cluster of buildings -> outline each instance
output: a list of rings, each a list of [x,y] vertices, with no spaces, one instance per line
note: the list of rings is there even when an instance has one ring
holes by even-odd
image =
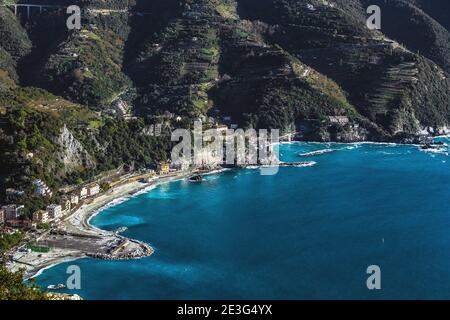
[[[79,192],[79,199],[81,200],[90,197],[95,196],[100,193],[100,186],[96,183],[95,183],[85,186],[82,187]]]
[[[34,213],[32,220],[24,218],[24,205],[9,204],[11,205],[2,206],[0,210],[0,224],[4,224],[10,227],[17,228],[35,228],[38,223],[47,223],[51,221],[58,221],[62,217],[63,213],[61,205],[54,204],[47,206],[47,210],[39,210]]]
[[[23,215],[24,207],[23,205],[18,205],[12,204],[10,205],[2,206],[0,212],[1,210],[0,217],[0,221],[4,223],[8,221],[15,220],[16,220],[21,216]]]
[[[39,179],[37,179],[33,181],[33,186],[34,184],[36,194],[42,196],[47,196],[51,197],[53,194],[49,187],[43,181]]]
[[[157,168],[156,170],[157,174],[162,175],[166,175],[171,173],[172,172],[181,171],[185,171],[189,170],[190,166],[190,165],[189,161],[181,161],[177,163],[172,163],[168,161],[162,161],[157,164]]]
[[[1,207],[0,212],[0,224],[6,224],[12,227],[26,227],[31,226],[30,221],[26,221],[20,218],[22,218],[24,214],[24,205],[9,204],[11,205],[6,205]]]
[[[95,183],[87,186],[84,186],[76,193],[65,195],[61,198],[60,204],[51,204],[46,207],[46,210],[39,210],[33,214],[33,222],[38,223],[43,223],[56,222],[60,221],[63,217],[70,213],[71,209],[75,207],[79,204],[80,200],[90,197],[98,195],[100,192],[100,186]]]
[[[63,206],[64,205],[58,204],[51,204],[47,206],[46,210],[39,210],[33,213],[33,219],[32,221],[37,224],[53,222],[57,222],[61,220],[65,214],[69,213],[71,205],[69,201],[68,207],[66,206],[64,211]]]
[[[7,188],[5,191],[6,196],[11,197],[22,197],[25,193],[25,192],[21,190],[17,190],[13,188]]]
[[[40,224],[60,221],[63,217],[70,213],[71,209],[75,208],[79,204],[80,200],[89,197],[95,196],[100,193],[100,186],[95,183],[82,187],[78,192],[62,196],[59,204],[51,204],[47,206],[45,210],[39,210],[33,213],[32,221],[24,217],[24,205],[13,204],[2,206],[0,210],[0,225],[6,225],[15,228],[33,228]],[[40,180],[35,180],[36,192],[41,195],[51,195],[51,192],[45,184]]]

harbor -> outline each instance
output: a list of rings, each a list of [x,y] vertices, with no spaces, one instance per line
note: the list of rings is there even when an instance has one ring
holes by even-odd
[[[7,267],[12,271],[25,270],[25,278],[30,278],[35,276],[45,269],[60,263],[88,257],[105,260],[117,260],[138,259],[152,255],[154,251],[152,247],[143,242],[128,238],[120,235],[126,228],[121,228],[115,231],[106,231],[93,227],[88,221],[104,208],[113,205],[117,201],[131,197],[161,184],[176,180],[188,178],[192,175],[192,171],[180,172],[182,171],[156,177],[150,180],[130,179],[124,183],[116,186],[107,192],[100,194],[86,202],[70,215],[62,220],[52,229],[29,239],[35,248],[45,248],[45,250],[33,250],[29,249],[23,250],[23,246],[12,250],[8,255]]]

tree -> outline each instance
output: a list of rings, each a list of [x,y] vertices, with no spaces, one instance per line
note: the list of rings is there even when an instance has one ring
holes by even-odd
[[[110,189],[111,187],[108,183],[104,182],[100,184],[100,187],[102,191],[106,191]]]
[[[10,272],[4,265],[0,265],[0,300],[46,300],[48,299],[45,292],[41,291],[35,284],[32,279],[29,284],[24,283],[23,279],[24,275],[23,270],[16,272]]]

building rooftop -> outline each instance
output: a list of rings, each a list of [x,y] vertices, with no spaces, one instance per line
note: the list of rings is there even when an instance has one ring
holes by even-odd
[[[51,204],[46,207],[49,209],[54,209],[58,207],[62,207],[58,204]]]
[[[2,210],[3,208],[10,209],[19,209],[24,207],[24,205],[13,204],[10,204],[2,206]]]

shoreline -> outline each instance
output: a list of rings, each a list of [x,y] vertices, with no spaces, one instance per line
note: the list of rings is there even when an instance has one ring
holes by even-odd
[[[92,203],[93,207],[91,208],[85,208],[81,207],[78,211],[83,208],[83,212],[82,217],[83,223],[88,229],[92,229],[101,232],[111,232],[109,231],[103,230],[94,226],[90,222],[91,220],[107,208],[113,207],[127,201],[132,198],[151,191],[157,187],[164,184],[182,180],[193,174],[191,170],[190,172],[183,172],[179,174],[171,176],[167,176],[156,178],[152,181],[148,183],[132,182],[127,183],[116,188],[120,188],[122,187],[126,190],[122,190],[116,193],[107,194],[107,199],[96,204]]]
[[[84,204],[70,215],[61,221],[60,225],[67,231],[71,233],[79,233],[87,236],[108,239],[112,237],[133,243],[138,246],[143,246],[147,248],[148,254],[136,258],[141,258],[152,255],[155,251],[152,247],[141,241],[124,237],[115,231],[111,231],[103,230],[92,225],[91,220],[106,209],[118,205],[144,193],[150,192],[157,187],[161,185],[185,179],[193,174],[198,173],[195,169],[187,171],[180,172],[165,176],[157,176],[150,181],[145,183],[136,181],[128,182],[115,187],[93,199],[88,199],[88,203]],[[100,257],[94,257],[80,250],[73,250],[59,248],[51,250],[44,258],[40,257],[36,254],[36,258],[29,260],[35,264],[31,267],[26,264],[18,262],[14,262],[10,268],[12,270],[17,270],[22,267],[26,267],[25,280],[37,277],[45,271],[59,264],[89,257],[94,258],[102,258]],[[314,144],[346,144],[350,145],[361,144],[400,145],[406,145],[402,144],[385,142],[355,142],[351,143],[329,142],[317,142],[295,141],[282,141],[280,144],[309,143]],[[201,172],[205,175],[209,175],[218,174],[231,169],[227,168],[219,168]],[[412,146],[419,146],[414,144],[408,144]],[[113,260],[122,260],[120,259],[110,259]]]
[[[94,226],[90,223],[92,219],[106,209],[120,204],[127,201],[132,198],[151,191],[161,185],[185,179],[195,173],[195,169],[166,176],[159,176],[146,183],[135,181],[125,183],[114,188],[94,198],[88,203],[84,204],[70,215],[61,221],[60,226],[66,232],[72,234],[76,233],[84,236],[104,240],[118,239],[136,246],[142,247],[146,249],[145,255],[128,258],[123,258],[111,259],[103,257],[104,260],[115,260],[138,259],[150,256],[154,253],[154,249],[150,245],[138,240],[125,237],[114,231],[103,230]],[[37,277],[47,270],[59,264],[89,257],[95,259],[102,259],[101,255],[96,257],[81,250],[75,250],[58,248],[58,249],[53,248],[49,253],[43,254],[36,254],[29,258],[30,262],[24,263],[16,261],[9,263],[8,268],[13,271],[17,271],[21,268],[25,268],[24,280],[28,280]],[[217,174],[222,172],[227,169],[216,169],[203,173],[206,174]]]

